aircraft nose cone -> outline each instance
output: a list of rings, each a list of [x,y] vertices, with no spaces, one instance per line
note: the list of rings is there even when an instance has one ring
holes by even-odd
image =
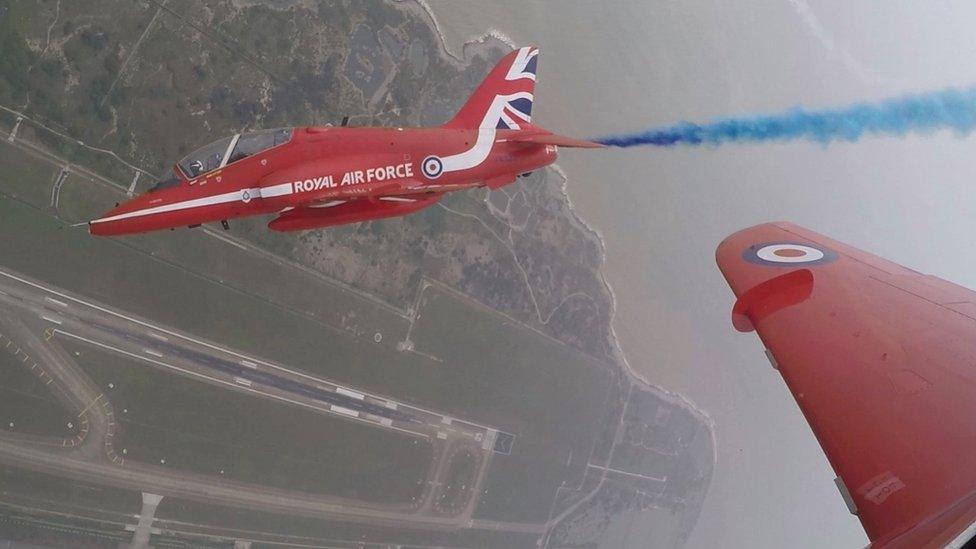
[[[90,234],[96,236],[106,236],[124,233],[124,221],[111,219],[129,210],[129,203],[119,205],[118,202],[115,207],[104,213],[101,217],[88,221],[88,229]]]
[[[91,235],[96,236],[101,236],[105,234],[102,227],[103,224],[96,223],[96,220],[88,221],[88,231]]]

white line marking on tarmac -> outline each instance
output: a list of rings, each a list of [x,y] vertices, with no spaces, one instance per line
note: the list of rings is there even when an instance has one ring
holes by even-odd
[[[144,349],[143,351],[147,354],[157,357],[162,358],[163,356],[162,354],[156,351],[149,349]]]
[[[254,363],[250,361],[241,358],[240,363],[241,365],[251,369],[257,369],[257,365]]]
[[[155,333],[150,331],[148,334],[149,336],[161,341],[166,342],[170,341],[168,340],[170,339],[166,337]]]
[[[251,387],[252,384],[250,380],[245,379],[238,377],[234,377],[235,384],[236,383],[242,385],[246,387]]]
[[[361,393],[354,391],[350,390],[340,386],[336,386],[336,393],[344,395],[356,399],[360,400],[364,400],[365,396]]]
[[[332,411],[353,417],[358,417],[359,413],[353,410],[339,406],[331,405],[330,407]]]
[[[62,307],[68,307],[67,303],[45,296],[45,300]]]
[[[62,321],[55,319],[42,315],[41,317],[42,319],[53,323],[57,325],[61,325]]]

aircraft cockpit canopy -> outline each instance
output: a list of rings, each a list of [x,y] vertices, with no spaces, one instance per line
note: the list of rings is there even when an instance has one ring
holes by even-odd
[[[181,160],[178,164],[180,171],[188,178],[194,178],[227,165],[289,141],[293,134],[293,128],[277,128],[250,132],[229,137],[216,141],[198,149]]]

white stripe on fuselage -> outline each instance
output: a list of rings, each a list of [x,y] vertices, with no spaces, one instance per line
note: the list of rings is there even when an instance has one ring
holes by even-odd
[[[162,213],[177,211],[238,201],[243,201],[244,192],[249,193],[251,199],[262,198],[262,188],[250,188],[248,189],[240,189],[235,191],[153,207],[129,212],[94,220],[90,223],[99,223],[115,221]]]
[[[261,188],[261,191],[259,197],[263,198],[267,198],[281,196],[293,193],[293,183],[283,183],[281,184],[273,185]]]

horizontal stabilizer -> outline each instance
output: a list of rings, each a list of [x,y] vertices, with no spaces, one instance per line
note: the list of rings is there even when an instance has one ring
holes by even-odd
[[[601,148],[606,147],[601,144],[589,141],[571,138],[549,133],[537,133],[526,135],[518,135],[518,134],[506,136],[503,141],[551,145],[572,148]]]

